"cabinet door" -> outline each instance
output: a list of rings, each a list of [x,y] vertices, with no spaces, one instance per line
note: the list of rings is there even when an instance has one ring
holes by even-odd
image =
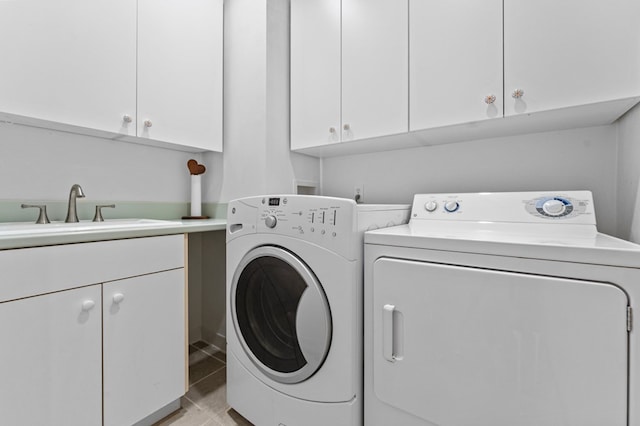
[[[346,141],[408,132],[408,0],[342,0],[342,140]]]
[[[104,426],[119,426],[133,424],[180,397],[185,391],[186,340],[185,329],[185,290],[184,269],[180,268],[107,283],[103,284],[104,420]]]
[[[138,0],[138,136],[215,151],[222,151],[222,71],[223,0]]]
[[[8,425],[97,426],[102,424],[101,347],[101,291],[99,285],[0,303],[0,382],[0,423]]]
[[[503,111],[502,48],[502,0],[410,0],[410,131],[477,121],[502,116]]]
[[[382,258],[373,264],[373,283],[366,288],[373,292],[372,353],[374,395],[391,406],[438,425],[475,425],[508,426],[516,425],[617,426],[627,425],[628,343],[627,320],[628,297],[620,288],[614,285],[593,282]]]
[[[31,0],[27,1],[0,1],[0,51],[3,55],[0,70],[0,111],[13,114],[90,128],[135,135],[135,123],[124,123],[123,116],[128,115],[135,119],[136,57],[136,3],[129,0]]]
[[[341,0],[292,0],[291,7],[291,149],[298,149],[340,142],[341,99]]]
[[[527,113],[624,98],[640,95],[640,26],[637,21],[640,14],[640,2],[633,0],[590,1],[574,0],[556,1],[552,0],[504,0],[505,79],[505,115]],[[512,99],[512,94],[516,89],[524,92],[520,99]]]

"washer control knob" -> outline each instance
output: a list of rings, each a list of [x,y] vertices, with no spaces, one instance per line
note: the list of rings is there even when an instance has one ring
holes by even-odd
[[[437,209],[438,205],[436,201],[428,201],[424,206],[425,210],[429,212],[433,212]]]
[[[542,208],[544,212],[550,216],[558,216],[562,215],[565,211],[566,206],[563,202],[557,199],[550,199],[543,203]]]
[[[270,215],[265,218],[265,225],[269,228],[275,228],[275,227],[277,223],[277,219],[275,216],[271,215]]]
[[[449,201],[445,203],[444,207],[445,211],[450,212],[450,213],[453,212],[457,211],[459,208],[459,203],[456,201]]]

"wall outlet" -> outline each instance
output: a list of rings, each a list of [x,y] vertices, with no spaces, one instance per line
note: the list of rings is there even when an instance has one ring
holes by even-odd
[[[354,200],[358,203],[363,203],[364,201],[364,186],[361,184],[354,187]]]

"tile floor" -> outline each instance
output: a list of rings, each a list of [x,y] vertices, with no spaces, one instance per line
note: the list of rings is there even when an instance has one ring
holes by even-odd
[[[155,424],[155,426],[252,426],[252,424],[241,416],[226,403],[226,354],[204,342],[198,342],[189,346],[189,390],[181,401],[182,408]]]

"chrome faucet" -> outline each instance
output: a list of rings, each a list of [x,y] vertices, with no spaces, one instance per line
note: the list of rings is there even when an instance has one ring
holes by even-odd
[[[71,188],[69,198],[67,215],[65,221],[66,223],[73,222],[79,222],[77,214],[76,199],[86,197],[82,189],[79,184],[74,184]]]

